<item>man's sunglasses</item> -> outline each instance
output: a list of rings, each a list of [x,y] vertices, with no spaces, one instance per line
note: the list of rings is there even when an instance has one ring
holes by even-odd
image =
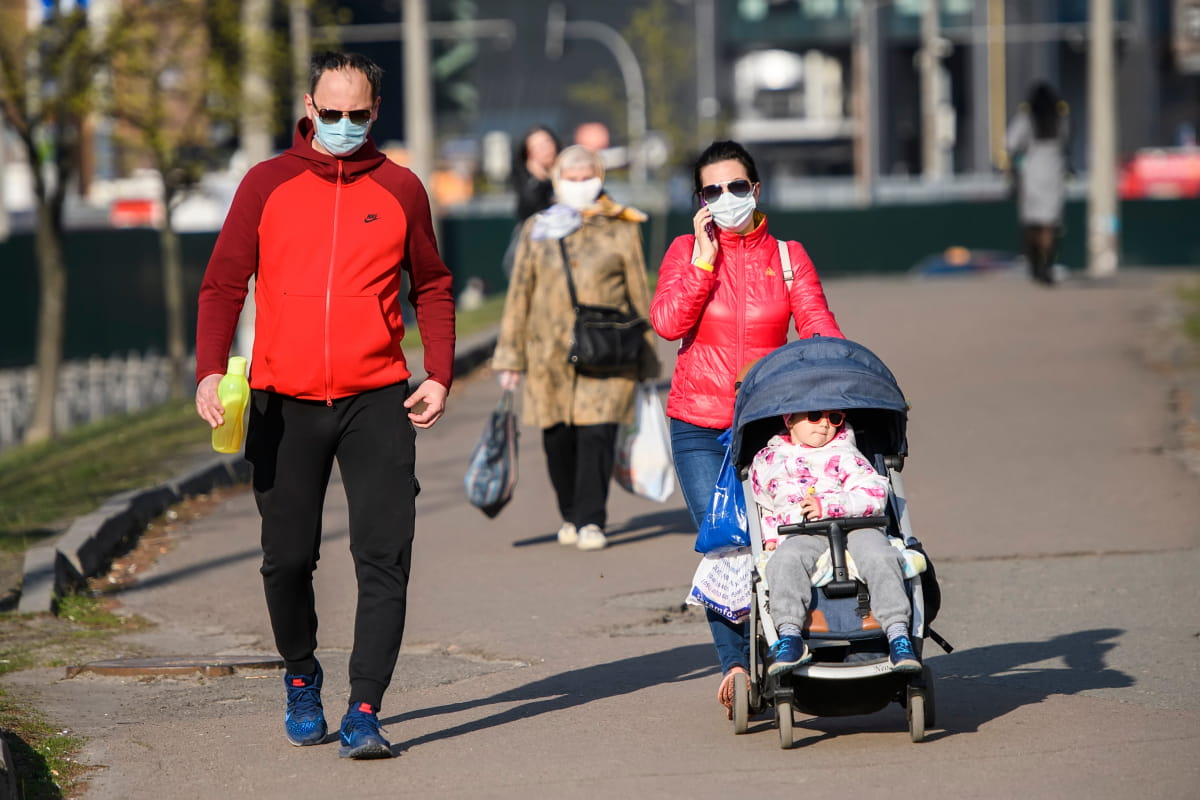
[[[827,417],[831,425],[835,427],[841,426],[846,418],[846,414],[841,411],[810,411],[789,415],[789,420],[798,417],[804,417],[811,423],[817,423]]]
[[[706,204],[715,202],[726,189],[736,197],[743,198],[749,195],[753,190],[754,184],[747,179],[736,179],[734,180],[705,186],[700,189],[699,195]]]
[[[316,112],[319,119],[326,124],[336,124],[344,117],[348,117],[352,124],[359,125],[363,125],[370,121],[372,114],[372,109],[359,109],[347,111],[325,108],[317,108]]]

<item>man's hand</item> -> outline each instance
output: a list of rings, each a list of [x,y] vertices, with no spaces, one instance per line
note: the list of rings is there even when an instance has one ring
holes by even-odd
[[[224,423],[224,407],[219,401],[217,389],[222,376],[221,374],[211,374],[202,379],[197,387],[195,398],[196,409],[199,416],[207,422],[215,429]]]
[[[427,379],[404,401],[404,406],[410,410],[409,419],[415,427],[426,429],[431,428],[444,414],[446,398],[448,393],[447,387],[431,379]]]

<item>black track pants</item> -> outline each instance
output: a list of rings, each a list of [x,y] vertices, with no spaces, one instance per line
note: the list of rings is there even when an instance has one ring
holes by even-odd
[[[298,400],[265,391],[254,390],[245,452],[253,467],[253,489],[262,520],[263,582],[277,648],[291,674],[311,674],[315,669],[317,623],[312,578],[319,557],[323,503],[335,456],[339,467],[349,506],[349,539],[356,572],[358,593],[353,646],[349,666],[351,702],[366,701],[378,708],[393,673],[403,633],[415,518],[415,434],[402,403],[408,394],[406,382],[335,401],[331,407],[322,402]]]

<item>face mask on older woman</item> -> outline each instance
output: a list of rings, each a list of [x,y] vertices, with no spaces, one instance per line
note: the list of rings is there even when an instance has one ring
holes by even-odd
[[[558,202],[576,210],[581,210],[593,204],[600,194],[602,182],[598,176],[583,180],[571,180],[560,178],[554,182],[554,191]]]

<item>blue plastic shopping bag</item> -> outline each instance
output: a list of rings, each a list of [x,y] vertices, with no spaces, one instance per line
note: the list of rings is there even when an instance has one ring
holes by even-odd
[[[749,546],[745,499],[742,485],[732,461],[730,450],[731,429],[723,433],[717,440],[727,448],[714,490],[708,511],[701,525],[694,548],[696,552],[705,553],[721,548]]]

